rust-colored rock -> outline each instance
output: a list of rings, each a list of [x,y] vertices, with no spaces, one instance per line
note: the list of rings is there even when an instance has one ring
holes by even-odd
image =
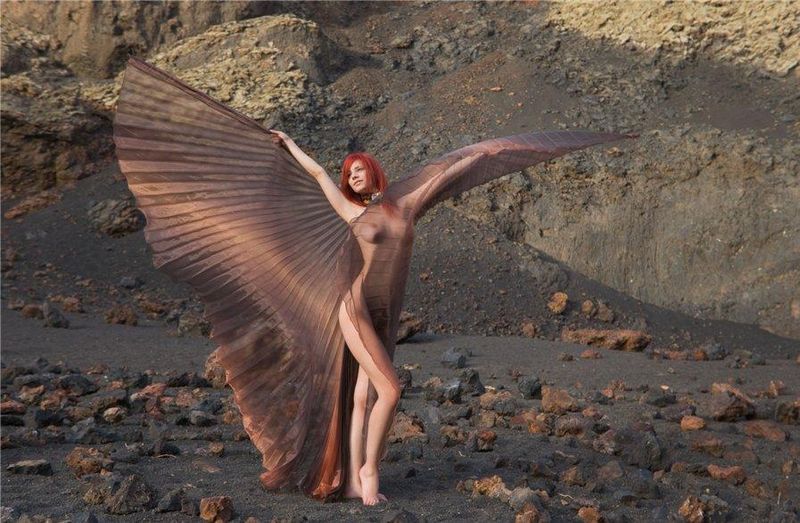
[[[590,318],[594,316],[597,312],[597,308],[592,300],[587,300],[582,301],[581,308],[581,312],[585,317]]]
[[[587,349],[583,351],[582,351],[580,355],[581,360],[582,359],[598,359],[602,358],[602,356],[600,352],[594,349]]]
[[[580,519],[585,523],[600,523],[604,521],[600,512],[597,507],[589,506],[584,506],[579,509],[577,514]]]
[[[710,414],[713,419],[719,421],[736,421],[743,418],[748,418],[755,415],[755,409],[752,400],[744,393],[738,389],[726,383],[712,383],[712,397],[709,405],[710,409]]]
[[[577,401],[565,390],[543,385],[542,390],[542,398],[541,407],[543,412],[550,413],[562,414],[568,411],[575,411],[579,410]]]
[[[76,447],[65,456],[65,462],[68,468],[79,478],[86,474],[97,473],[113,469],[114,463],[103,452],[98,449],[89,447]]]
[[[24,404],[14,400],[8,400],[0,403],[0,414],[24,414],[27,408],[28,407]]]
[[[413,440],[421,440],[427,442],[428,438],[421,420],[415,416],[411,416],[403,412],[398,412],[395,416],[388,438],[389,443],[405,442]]]
[[[526,502],[520,510],[515,513],[514,523],[549,523],[551,519],[548,512],[541,508],[537,507],[534,503]]]
[[[35,319],[43,319],[44,315],[42,309],[40,305],[30,303],[32,304],[27,304],[22,307],[21,312],[22,316],[26,318]]]
[[[745,470],[740,466],[723,467],[713,464],[708,464],[707,469],[710,476],[715,479],[725,481],[737,485],[741,484],[745,481],[747,476]]]
[[[800,398],[793,401],[782,401],[777,404],[775,412],[775,420],[781,423],[795,425],[800,424]]]
[[[615,318],[615,314],[606,302],[598,300],[597,307],[596,318],[601,321],[608,323],[613,322]]]
[[[521,331],[523,335],[530,338],[534,338],[537,333],[537,327],[532,321],[527,321],[522,323],[521,327]]]
[[[764,483],[759,480],[755,478],[748,478],[744,484],[745,491],[751,496],[762,499],[770,499],[773,497],[771,491]]]
[[[407,311],[401,311],[399,321],[399,325],[397,333],[397,343],[403,342],[418,333],[423,331],[425,328],[424,322],[415,315]]]
[[[567,342],[589,345],[612,350],[633,351],[642,351],[652,340],[651,336],[641,331],[627,329],[611,330],[589,329],[572,329],[566,328],[562,330],[561,339]]]
[[[690,416],[683,416],[680,422],[681,430],[686,431],[691,431],[702,430],[706,425],[705,421],[702,417],[688,415]]]
[[[491,498],[495,498],[504,501],[508,501],[511,492],[506,486],[500,476],[496,475],[486,477],[474,480],[473,487],[473,495],[483,495]]]
[[[711,436],[702,436],[692,442],[691,446],[693,450],[704,452],[716,457],[722,457],[725,450],[725,444],[721,439]]]
[[[107,324],[119,324],[133,326],[138,325],[138,317],[132,307],[128,305],[116,305],[105,312],[104,318]]]
[[[555,314],[562,314],[566,310],[568,303],[568,294],[561,292],[556,292],[551,296],[549,301],[547,305],[550,311]]]
[[[204,367],[204,377],[211,383],[214,388],[221,389],[226,386],[226,376],[224,368],[221,365],[218,360],[218,355],[216,349],[206,359]]]
[[[200,518],[206,521],[217,523],[225,523],[231,520],[233,516],[233,505],[231,499],[226,496],[217,496],[213,497],[202,498],[200,502]]]
[[[774,422],[766,420],[756,420],[754,421],[745,422],[744,430],[747,435],[752,437],[763,438],[771,441],[780,442],[787,440],[787,435],[786,431]]]

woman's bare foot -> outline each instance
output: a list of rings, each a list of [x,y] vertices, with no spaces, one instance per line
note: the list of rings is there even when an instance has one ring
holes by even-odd
[[[343,495],[345,499],[362,499],[362,493],[360,487],[356,488],[356,487],[347,486]],[[382,501],[388,501],[385,495],[379,492],[377,497]]]
[[[382,501],[387,501],[387,498],[382,494],[378,492],[379,480],[377,468],[371,468],[364,464],[359,471],[359,477],[361,482],[362,492],[362,500],[364,505],[374,505]]]
[[[352,498],[360,498],[362,497],[360,484],[356,485],[357,484],[352,484],[348,482],[345,487],[344,493],[344,497],[349,499]]]

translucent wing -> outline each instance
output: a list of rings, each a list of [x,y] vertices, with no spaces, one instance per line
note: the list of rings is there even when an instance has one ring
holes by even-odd
[[[207,307],[205,315],[213,327],[211,338],[221,346],[217,352],[250,438],[263,456],[263,483],[270,488],[298,484],[309,494],[325,497],[341,478],[325,476],[333,460],[339,459],[340,427],[338,420],[344,344],[336,316],[341,293],[337,286],[337,263],[348,236],[348,226],[338,217],[318,185],[288,152],[273,143],[270,133],[259,124],[141,60],[133,58],[128,63],[114,121],[114,138],[120,167],[147,221],[145,236],[154,253],[154,265],[177,280],[190,284]]]
[[[447,153],[419,167],[410,176],[390,184],[386,192],[406,214],[410,212],[416,222],[429,208],[440,202],[489,181],[534,165],[589,146],[614,141],[634,135],[580,131],[553,131],[528,133],[487,140],[472,144]]]

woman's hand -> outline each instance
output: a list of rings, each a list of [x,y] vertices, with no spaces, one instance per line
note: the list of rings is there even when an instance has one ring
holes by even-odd
[[[273,140],[277,145],[282,146],[287,146],[291,143],[294,143],[292,139],[287,135],[281,131],[275,130],[270,129],[269,132],[273,134]]]

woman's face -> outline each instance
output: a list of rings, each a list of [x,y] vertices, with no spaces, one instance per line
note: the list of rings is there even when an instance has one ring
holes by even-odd
[[[370,194],[374,192],[374,188],[367,185],[367,172],[366,168],[361,160],[356,160],[351,166],[348,179],[348,183],[352,190],[358,194]]]

